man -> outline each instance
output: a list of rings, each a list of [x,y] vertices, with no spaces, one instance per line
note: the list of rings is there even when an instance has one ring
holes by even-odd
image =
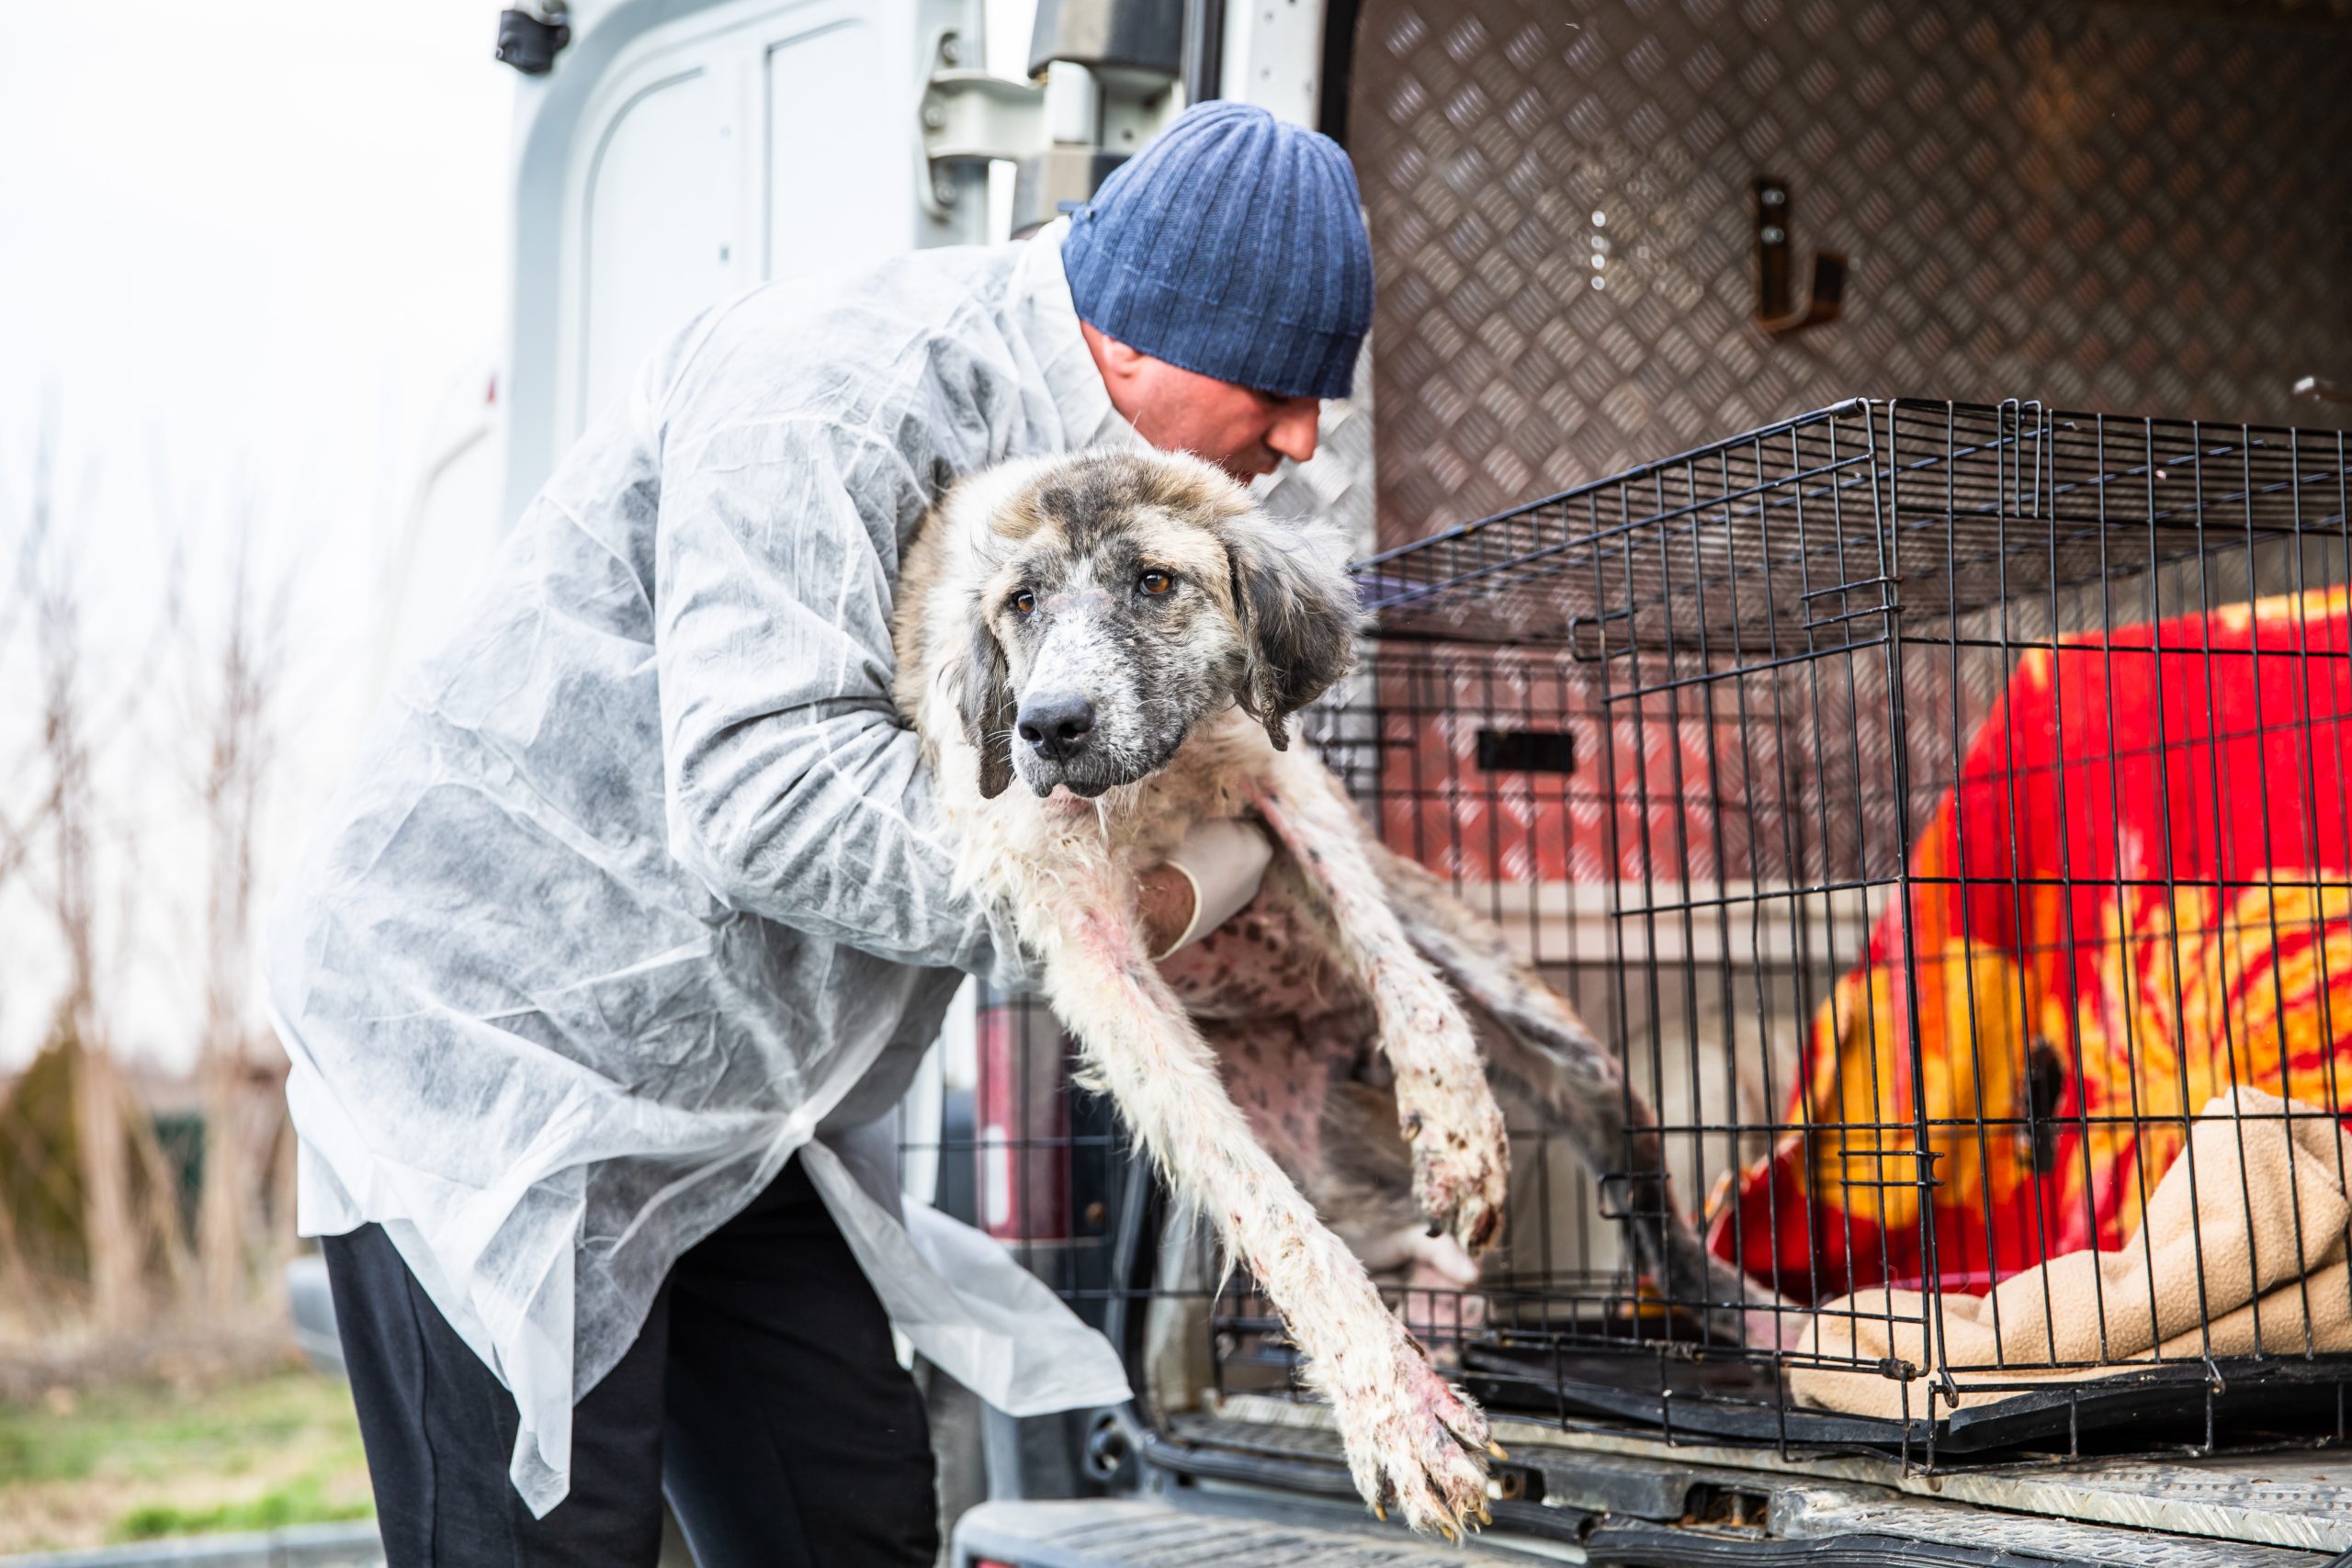
[[[301,1145],[300,1228],[322,1235],[390,1563],[651,1563],[665,1489],[703,1564],[929,1563],[937,1546],[922,1409],[892,1353],[891,1328],[991,1403],[1024,1414],[1124,1398],[1118,1359],[991,1243],[894,1195],[888,1122],[963,970],[1018,989],[1029,976],[1003,915],[954,886],[916,740],[891,708],[889,621],[898,554],[926,508],[956,477],[1010,457],[1136,441],[1199,453],[1246,477],[1313,454],[1318,399],[1346,393],[1372,307],[1370,257],[1351,169],[1335,144],[1239,105],[1199,105],[1112,177],[1091,207],[1023,244],[913,254],[840,285],[773,287],[708,311],[652,356],[625,400],[582,440],[521,521],[460,633],[405,681],[274,919],[267,966]],[[1153,878],[1145,913],[1164,944],[1206,929],[1248,900],[1270,853],[1261,834],[1229,828]]]

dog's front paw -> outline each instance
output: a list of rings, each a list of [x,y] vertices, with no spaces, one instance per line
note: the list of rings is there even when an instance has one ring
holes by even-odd
[[[1509,1149],[1504,1120],[1481,1071],[1439,1071],[1400,1075],[1396,1084],[1400,1124],[1412,1154],[1414,1201],[1437,1229],[1449,1233],[1474,1255],[1490,1246],[1499,1235],[1508,1190]]]
[[[1394,1321],[1382,1364],[1371,1368],[1368,1382],[1334,1401],[1352,1476],[1365,1499],[1384,1519],[1392,1510],[1415,1530],[1433,1530],[1456,1540],[1476,1522],[1488,1522],[1486,1457],[1502,1452],[1492,1445],[1483,1412],[1434,1370],[1419,1344]]]

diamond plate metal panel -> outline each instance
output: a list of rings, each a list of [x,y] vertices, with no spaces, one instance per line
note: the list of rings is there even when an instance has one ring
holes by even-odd
[[[1156,1501],[1101,1498],[1060,1501],[992,1501],[967,1513],[956,1534],[957,1561],[1007,1560],[1041,1568],[1450,1568],[1465,1561],[1494,1561],[1506,1555],[1474,1542],[1454,1547],[1374,1526],[1367,1514],[1359,1528],[1324,1528],[1296,1521],[1295,1516],[1313,1509],[1286,1502],[1280,1518],[1248,1515],[1227,1517],[1175,1507]]]
[[[2295,377],[2352,373],[2352,46],[2340,29],[2247,27],[2181,7],[1980,0],[1367,0],[1358,37],[1349,124],[1378,256],[1379,534],[1385,546],[1858,392],[1986,400],[2036,395],[2054,404],[2341,427],[2352,410],[2291,398]],[[1761,172],[1791,181],[1800,268],[1816,247],[1844,250],[1852,265],[1843,321],[1781,341],[1753,328],[1748,182]],[[2328,21],[2337,6],[2242,6],[2236,14]]]
[[[1374,417],[1375,379],[1372,344],[1368,339],[1359,355],[1351,398],[1326,400],[1319,413],[1317,454],[1304,465],[1284,460],[1263,487],[1260,503],[1274,517],[1325,517],[1343,527],[1355,555],[1369,554],[1374,545]]]

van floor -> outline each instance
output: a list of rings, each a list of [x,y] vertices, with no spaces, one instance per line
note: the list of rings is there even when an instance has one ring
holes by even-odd
[[[1500,1416],[1492,1428],[1511,1457],[1498,1477],[1523,1494],[1540,1494],[1540,1507],[1615,1519],[1736,1526],[1770,1523],[1772,1536],[1831,1534],[1861,1529],[2024,1553],[2132,1564],[2302,1563],[2352,1550],[2352,1454],[2335,1448],[2280,1447],[2204,1455],[2154,1455],[2069,1461],[2034,1456],[1923,1473],[1890,1457],[1867,1454],[1780,1455],[1769,1450],[1681,1444],[1620,1431],[1570,1430]],[[1263,1395],[1233,1395],[1206,1411],[1167,1417],[1167,1446],[1196,1457],[1229,1454],[1300,1483],[1313,1468],[1332,1476],[1327,1495],[1351,1495],[1328,1411],[1315,1404]],[[1498,1505],[1498,1529],[1532,1505]]]

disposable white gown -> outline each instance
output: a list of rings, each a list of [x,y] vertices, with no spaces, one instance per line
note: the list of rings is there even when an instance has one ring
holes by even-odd
[[[1138,440],[1108,402],[1070,305],[1056,226],[1025,245],[922,253],[842,283],[771,287],[707,312],[651,358],[627,399],[580,443],[520,522],[450,646],[405,676],[272,919],[266,961],[274,1011],[293,1063],[288,1095],[300,1142],[300,1228],[318,1235],[379,1222],[433,1300],[516,1397],[522,1424],[510,1474],[538,1515],[568,1491],[571,1404],[625,1353],[673,1259],[743,1206],[797,1152],[897,1325],[923,1354],[996,1405],[1021,1415],[1118,1400],[1128,1392],[1115,1354],[991,1240],[896,1196],[885,1115],[901,1094],[964,969],[1017,988],[1028,976],[1002,916],[955,889],[927,776],[890,700],[892,586],[900,548],[946,482],[1002,457]]]

